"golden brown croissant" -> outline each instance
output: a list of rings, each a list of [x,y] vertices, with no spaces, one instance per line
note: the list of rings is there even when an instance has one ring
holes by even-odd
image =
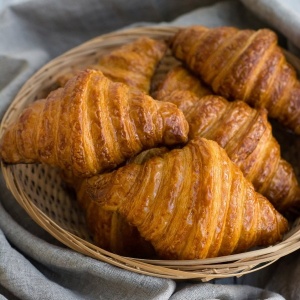
[[[78,200],[85,206],[90,224],[96,227],[99,220],[98,216],[93,213],[95,207],[99,207],[109,212],[114,211],[121,215],[128,223],[137,228],[141,236],[151,243],[161,258],[170,259],[198,259],[232,254],[241,252],[258,245],[265,246],[274,244],[282,238],[282,234],[289,228],[286,219],[278,213],[266,198],[255,192],[251,183],[244,178],[242,172],[231,162],[226,153],[217,143],[201,138],[189,142],[183,149],[176,149],[157,157],[153,157],[142,164],[131,163],[111,172],[84,179],[77,187]]]
[[[85,197],[81,197],[81,193],[85,191],[82,189],[78,189],[81,185],[83,178],[75,178],[66,173],[62,173],[64,181],[68,183],[70,186],[75,188],[78,192],[77,198],[78,202],[85,213],[87,225],[90,232],[96,245],[106,250],[120,255],[144,258],[154,258],[156,255],[152,245],[143,238],[140,235],[136,227],[131,226],[119,213],[116,209],[107,209],[97,204],[97,202],[87,200]],[[126,161],[126,164],[142,164],[152,157],[156,156],[160,156],[169,151],[166,147],[161,147],[159,148],[153,148],[144,151]]]
[[[86,215],[86,220],[88,228],[96,245],[108,251],[121,255],[142,258],[155,258],[156,254],[151,244],[141,237],[136,227],[132,226],[121,216],[117,210],[113,209],[106,209],[95,202],[85,201],[87,200],[83,197],[78,196],[77,198],[80,205]],[[140,164],[155,156],[159,156],[169,151],[165,146],[160,148],[153,148],[144,151],[126,161],[126,165],[131,163]],[[63,179],[76,189],[80,186],[83,179],[82,178],[66,177],[70,174],[63,174],[64,178]]]
[[[165,42],[161,40],[156,40],[146,37],[142,37],[128,44],[126,44],[115,50],[110,52],[102,57],[100,59],[97,64],[89,66],[90,69],[94,69],[102,71],[105,76],[114,81],[121,82],[138,89],[148,94],[150,89],[151,79],[155,71],[158,64],[164,55],[167,49],[167,46]],[[68,73],[62,76],[57,80],[61,87],[72,77],[80,72],[80,69],[75,68],[73,72]]]
[[[200,81],[200,79],[194,76],[183,66],[180,65],[173,68],[167,73],[165,77],[158,86],[157,90],[155,94],[155,99],[162,99],[170,94],[176,90],[180,90],[184,91],[186,90],[192,92],[199,97],[204,97],[202,96],[214,94],[204,83]]]
[[[11,126],[6,130],[0,142],[1,158],[8,163],[27,163],[40,162],[61,168],[67,172],[71,172],[75,176],[89,176],[107,169],[113,168],[127,159],[145,149],[161,144],[170,145],[187,141],[188,125],[182,113],[174,104],[157,101],[139,91],[121,83],[112,82],[99,71],[87,70],[69,81],[66,86],[53,92],[44,100],[37,101],[31,104]]]
[[[95,244],[100,247],[106,250],[120,255],[141,258],[154,258],[156,255],[152,245],[143,238],[140,235],[136,227],[130,225],[119,213],[115,208],[105,208],[99,205],[94,201],[80,197],[81,190],[77,197],[79,203],[85,213],[87,226]],[[78,184],[81,181],[77,181]]]
[[[212,95],[199,98],[189,91],[174,91],[166,96],[162,100],[174,103],[182,110],[190,126],[189,138],[202,137],[216,141],[221,147],[225,149],[230,159],[240,168],[247,179],[252,182],[257,192],[261,193],[271,201],[277,210],[284,214],[299,213],[300,205],[300,188],[296,176],[292,167],[289,163],[281,158],[280,151],[280,146],[273,136],[271,126],[268,121],[265,109],[253,109],[244,102],[240,101],[229,102],[222,97]]]
[[[271,117],[277,119],[296,133],[300,135],[300,83],[296,77],[296,73],[292,66],[288,64],[282,51],[277,44],[277,37],[275,33],[267,29],[255,30],[241,30],[231,27],[208,28],[200,26],[193,26],[179,31],[172,41],[172,49],[175,56],[186,63],[191,70],[202,78],[204,82],[210,86],[214,92],[228,99],[237,99],[242,100],[257,108],[265,107]]]
[[[142,164],[151,158],[157,156],[161,156],[166,153],[170,151],[167,147],[160,147],[158,148],[153,148],[143,151],[137,155],[133,157],[132,157],[126,161],[126,164],[134,163],[138,164]]]

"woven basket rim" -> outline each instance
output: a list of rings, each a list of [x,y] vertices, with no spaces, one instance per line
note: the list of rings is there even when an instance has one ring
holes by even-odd
[[[207,281],[216,278],[222,278],[234,276],[240,276],[258,270],[267,266],[282,257],[300,248],[300,225],[284,240],[276,245],[264,248],[253,250],[247,252],[220,257],[194,260],[164,260],[140,259],[125,257],[106,251],[75,235],[62,228],[36,206],[27,196],[18,182],[14,177],[14,166],[8,165],[1,161],[1,167],[6,184],[18,203],[20,204],[36,223],[61,242],[74,250],[83,254],[111,264],[137,273],[159,277],[174,279],[199,279],[203,281]],[[147,26],[145,27],[128,28],[116,31],[96,37],[80,45],[73,48],[50,61],[33,74],[24,84],[17,94],[4,115],[0,127],[0,136],[11,121],[15,118],[25,105],[34,100],[27,97],[36,86],[37,79],[45,81],[47,78],[49,70],[58,69],[62,66],[66,66],[70,65],[70,58],[92,55],[100,48],[117,46],[129,40],[145,35],[154,38],[167,38],[171,36],[180,28],[185,26]],[[295,62],[294,66],[300,72],[300,60],[285,50],[289,61]]]

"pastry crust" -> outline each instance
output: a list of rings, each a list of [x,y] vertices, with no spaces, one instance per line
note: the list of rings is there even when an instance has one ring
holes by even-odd
[[[186,63],[186,65],[206,83],[210,86],[215,93],[231,100],[242,100],[257,108],[266,108],[270,116],[278,120],[296,133],[300,135],[300,83],[293,68],[286,60],[283,52],[277,44],[277,35],[272,31],[267,29],[253,30],[240,30],[230,27],[207,28],[202,26],[191,26],[178,32],[172,41],[172,49],[175,56]]]
[[[155,101],[149,96],[135,89],[131,89],[127,85],[110,81],[99,71],[87,70],[82,72],[67,83],[65,87],[52,92],[45,100],[40,100],[33,103],[22,113],[18,120],[7,129],[0,141],[0,151],[2,159],[8,163],[27,163],[40,162],[58,167],[78,177],[86,177],[115,167],[129,158],[145,149],[151,148],[161,144],[170,145],[187,142],[188,126],[183,114],[174,104]]]
[[[255,192],[253,186],[244,178],[242,172],[230,160],[223,149],[215,142],[200,138],[189,142],[185,148],[173,150],[158,157],[152,157],[142,164],[131,163],[112,172],[84,179],[78,189],[78,200],[85,203],[88,212],[92,211],[89,207],[98,206],[107,211],[117,211],[128,223],[137,228],[141,236],[146,240],[151,243],[160,257],[166,259],[198,259],[232,254],[241,252],[258,245],[265,246],[273,244],[280,240],[288,228],[287,220],[278,213],[266,198]],[[94,216],[90,222],[97,226],[98,217]],[[92,218],[89,212],[87,217]]]
[[[192,92],[199,97],[202,97],[208,95],[214,94],[212,90],[206,85],[197,77],[191,74],[191,72],[187,70],[184,66],[180,65],[174,67],[167,73],[165,77],[158,86],[154,98],[159,100],[165,98],[174,91],[177,90],[189,91]]]
[[[182,72],[177,67],[170,72],[171,76],[167,75],[165,82],[161,85],[161,89],[158,91],[159,99],[176,104],[183,112],[190,126],[189,134],[189,138],[204,137],[216,141],[220,146],[224,148],[230,158],[242,171],[245,177],[252,182],[256,190],[261,193],[271,201],[276,208],[282,213],[291,215],[296,213],[299,214],[300,204],[300,188],[294,171],[291,165],[286,161],[281,158],[279,145],[272,134],[272,129],[267,117],[267,113],[265,109],[254,109],[249,106],[243,101],[236,101],[230,102],[220,96],[213,95],[201,97],[197,97],[194,92],[187,91],[185,88],[189,84],[181,85],[182,80]],[[185,71],[184,81],[194,83],[196,79],[190,72]],[[194,91],[202,96],[201,88]],[[178,90],[170,90],[177,85]],[[198,82],[198,86],[201,86],[201,82]],[[183,90],[179,90],[182,86]]]
[[[164,56],[167,49],[167,44],[162,40],[156,40],[146,37],[142,37],[132,42],[124,45],[108,53],[99,59],[98,63],[87,67],[90,69],[100,70],[104,75],[113,81],[125,83],[129,86],[136,88],[148,94],[150,90],[151,80],[158,64]],[[77,74],[82,70],[76,66],[71,72],[65,74],[58,79],[58,84],[63,87],[70,78]]]

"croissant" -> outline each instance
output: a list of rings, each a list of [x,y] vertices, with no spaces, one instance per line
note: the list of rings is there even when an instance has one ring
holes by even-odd
[[[225,98],[218,96],[207,96],[201,97],[206,88],[201,82],[188,71],[181,68],[175,67],[166,76],[158,91],[158,99],[176,104],[183,112],[190,126],[189,134],[189,138],[202,137],[216,141],[220,146],[224,148],[231,159],[242,171],[245,177],[252,182],[256,190],[261,193],[270,200],[277,210],[282,213],[291,215],[300,209],[300,188],[294,171],[291,165],[280,157],[280,146],[273,136],[271,126],[267,118],[267,114],[265,109],[253,109],[244,102],[240,101],[228,102]],[[189,91],[185,91],[185,87],[197,86],[193,93]],[[171,90],[177,86],[178,90]],[[184,80],[185,84],[181,84]]]
[[[266,108],[270,117],[274,118],[298,134],[300,134],[300,83],[292,66],[288,64],[281,49],[277,44],[277,35],[269,29],[253,30],[241,30],[231,27],[208,28],[200,26],[194,26],[179,30],[172,41],[172,51],[177,58],[185,62],[191,70],[202,78],[204,82],[210,86],[214,92],[228,99],[237,99],[242,100],[257,108]]]
[[[80,206],[85,213],[87,226],[93,238],[95,244],[106,250],[121,255],[142,258],[156,258],[156,253],[151,244],[141,237],[136,227],[132,226],[122,217],[116,209],[107,209],[104,207],[97,204],[97,202],[87,200],[85,196],[81,196],[85,189],[78,189],[81,185],[83,178],[67,177],[70,174],[62,173],[64,181],[77,190],[77,199]],[[153,148],[144,151],[126,161],[126,164],[142,164],[151,158],[151,157],[160,156],[169,151],[165,146],[160,148]]]
[[[212,90],[208,87],[197,77],[192,75],[185,67],[179,65],[174,67],[167,73],[165,77],[160,83],[157,88],[155,95],[155,99],[162,99],[166,97],[170,94],[175,90],[188,91],[192,92],[199,97],[202,97],[208,95],[214,94]]]
[[[277,212],[267,199],[255,192],[251,183],[244,178],[242,172],[231,162],[226,153],[217,143],[201,138],[189,142],[184,148],[172,150],[160,156],[152,157],[141,164],[131,163],[111,172],[83,179],[81,184],[77,186],[77,195],[80,202],[84,203],[90,223],[97,227],[99,217],[94,213],[94,207],[99,207],[109,212],[117,212],[124,220],[137,229],[142,237],[152,244],[159,257],[166,259],[199,259],[232,254],[241,252],[258,245],[264,246],[271,245],[279,241],[288,228],[288,224],[285,218]]]
[[[160,156],[170,151],[169,150],[167,147],[160,147],[158,148],[152,148],[141,152],[137,155],[130,158],[126,161],[126,164],[130,164],[133,163],[138,164],[142,164],[148,160],[153,157]]]
[[[160,144],[171,145],[187,141],[188,125],[182,113],[174,104],[157,101],[139,91],[121,83],[112,82],[99,71],[91,70],[86,70],[70,80],[65,87],[54,91],[45,99],[32,103],[11,126],[7,128],[0,141],[0,151],[2,159],[8,163],[30,163],[39,162],[55,166],[72,173],[76,177],[89,176],[115,167],[130,157],[145,149],[154,147]]]
[[[79,204],[85,214],[87,226],[95,244],[101,248],[119,255],[140,258],[155,258],[156,254],[152,245],[143,238],[142,238],[137,229],[137,228],[131,225],[120,215],[118,211],[113,208],[107,209],[97,204],[96,202],[87,200],[79,196],[82,191],[80,191],[77,196]]]
[[[89,66],[90,69],[94,69],[102,71],[105,76],[114,81],[121,82],[138,89],[148,94],[149,94],[151,79],[155,71],[158,64],[164,55],[167,49],[167,44],[161,40],[156,40],[146,37],[142,37],[128,44],[126,44],[115,50],[110,52],[102,57],[100,59],[96,64]],[[58,82],[59,86],[64,86],[69,79],[82,70],[77,67],[71,72],[59,77]]]

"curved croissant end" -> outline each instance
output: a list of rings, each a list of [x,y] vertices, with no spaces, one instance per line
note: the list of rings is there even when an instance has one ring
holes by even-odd
[[[151,81],[157,66],[163,57],[167,49],[167,44],[161,40],[156,40],[146,37],[142,37],[132,42],[124,45],[102,56],[97,63],[88,67],[90,69],[100,70],[107,77],[113,81],[124,83],[131,87],[136,88],[148,94],[150,90]],[[78,74],[82,70],[79,68],[74,68],[73,71],[69,72],[58,78],[58,84],[63,87],[69,79]]]
[[[92,201],[90,197],[86,195],[85,184],[82,184],[83,179],[64,177],[64,180],[68,182],[69,185],[75,188],[78,202],[85,214],[87,225],[95,243],[95,244],[104,249],[120,255],[143,258],[149,258],[156,257],[156,254],[151,244],[141,237],[136,227],[130,225],[119,213],[117,203],[113,203],[108,207],[98,205],[97,201]],[[144,151],[126,161],[126,164],[142,164],[154,156],[160,156],[169,151],[166,147],[162,147],[158,148],[153,148]],[[101,177],[95,176],[88,180],[88,189],[97,190],[98,182]]]
[[[102,57],[98,62],[99,68],[103,73],[107,77],[114,81],[122,82],[132,87],[134,87],[148,94],[150,93],[151,80],[158,65],[167,50],[167,45],[165,41],[161,40],[155,40],[148,37],[142,37],[133,42],[126,44]]]

